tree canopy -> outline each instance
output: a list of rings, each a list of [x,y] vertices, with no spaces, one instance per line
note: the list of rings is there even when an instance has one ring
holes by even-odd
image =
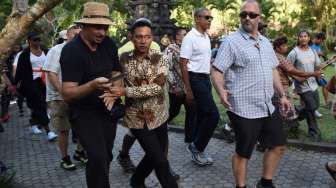
[[[272,38],[279,35],[285,35],[293,39],[298,31],[304,27],[314,33],[322,31],[326,33],[329,42],[333,41],[336,34],[336,0],[331,0],[257,0],[260,2],[264,19],[268,24],[269,36]],[[213,25],[216,30],[215,35],[224,35],[235,30],[239,25],[239,10],[242,0],[174,0],[175,7],[172,11],[172,17],[178,26],[190,28],[193,23],[192,11],[198,7],[207,7],[212,10],[215,19]],[[89,0],[64,0],[62,2],[38,21],[37,25],[50,36],[49,39],[51,39],[60,31],[67,27],[82,15],[82,5]],[[127,4],[130,0],[95,0],[106,3],[110,6],[111,16],[116,25],[110,29],[110,34],[119,40],[125,35],[126,25],[125,21],[130,18],[129,12],[127,8]],[[7,16],[11,14],[12,6],[12,0],[2,0],[0,3],[0,28],[4,27],[6,22]],[[29,0],[29,5],[32,5],[37,0]],[[53,42],[50,40],[49,43]]]

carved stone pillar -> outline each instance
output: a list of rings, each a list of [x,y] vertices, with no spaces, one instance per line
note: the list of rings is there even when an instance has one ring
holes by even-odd
[[[130,10],[131,14],[133,17],[133,19],[126,23],[131,24],[138,18],[143,17],[145,17],[152,21],[153,27],[154,40],[157,42],[160,42],[160,39],[166,34],[169,36],[171,36],[175,27],[176,27],[174,23],[175,22],[170,19],[170,9],[174,4],[173,0],[132,0],[128,3],[128,7]]]

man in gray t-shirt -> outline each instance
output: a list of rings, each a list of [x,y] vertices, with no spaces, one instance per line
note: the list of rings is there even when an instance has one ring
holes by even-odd
[[[299,94],[304,106],[303,110],[300,114],[305,117],[309,128],[308,132],[309,136],[315,139],[319,139],[320,135],[319,134],[319,130],[317,122],[315,116],[315,110],[317,110],[319,106],[318,84],[315,77],[310,77],[305,79],[297,78],[294,80],[295,85],[295,91]],[[308,32],[303,30],[299,32],[298,37],[298,45],[289,53],[288,58],[294,65],[296,69],[307,72],[312,72],[319,69],[323,66],[317,54],[314,50],[309,47],[308,43],[310,39]]]

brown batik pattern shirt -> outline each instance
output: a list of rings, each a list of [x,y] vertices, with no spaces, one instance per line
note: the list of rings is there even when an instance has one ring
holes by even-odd
[[[134,56],[133,51],[122,54],[120,58],[120,62],[124,67],[126,75],[124,80],[126,89],[126,112],[123,118],[124,122],[124,126],[133,129],[143,129],[145,125],[150,129],[155,129],[164,123],[168,118],[168,105],[166,94],[168,92],[167,83],[168,65],[167,58],[160,53],[154,50],[150,50],[147,56],[140,63]]]
[[[176,44],[170,44],[165,50],[165,52],[164,52],[168,59],[169,70],[168,75],[169,91],[170,93],[174,93],[175,91],[184,93],[184,84],[182,79],[182,75],[179,61],[180,49],[180,47]]]
[[[287,72],[295,68],[293,64],[288,60],[286,56],[282,55],[283,54],[276,53],[276,55],[279,61],[279,64],[277,68],[278,72],[279,72],[280,80],[285,90],[288,91],[289,86],[291,85],[291,81],[289,76]]]

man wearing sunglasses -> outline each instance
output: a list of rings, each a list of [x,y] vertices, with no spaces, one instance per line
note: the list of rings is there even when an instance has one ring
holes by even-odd
[[[280,106],[286,111],[291,109],[290,103],[287,99],[279,78],[279,74],[276,68],[278,64],[277,58],[271,44],[268,39],[261,35],[258,31],[258,24],[260,20],[261,9],[259,4],[253,0],[246,0],[241,7],[240,17],[241,27],[234,33],[224,39],[213,64],[212,77],[214,81],[214,85],[223,105],[228,109],[228,115],[233,125],[236,138],[236,152],[232,158],[232,164],[237,188],[246,188],[247,165],[255,145],[258,141],[269,148],[264,154],[262,178],[258,182],[256,188],[273,188],[272,177],[286,148],[286,139],[279,116],[276,112],[271,100],[274,94],[274,89],[278,93]]]
[[[47,50],[41,47],[41,38],[38,32],[30,32],[28,35],[28,41],[29,47],[25,49],[21,53],[18,58],[18,62],[15,77],[15,82],[23,96],[25,96],[27,100],[27,106],[32,110],[32,115],[30,123],[32,124],[32,131],[35,135],[41,133],[41,130],[37,127],[39,126],[43,127],[46,131],[48,140],[51,141],[55,140],[57,136],[55,133],[49,130],[49,120],[47,112],[46,95],[46,87],[44,81],[44,75],[42,71],[42,66],[44,65],[46,58]]]
[[[211,88],[212,88],[209,75],[210,73],[211,47],[209,37],[205,31],[210,28],[211,22],[213,18],[210,11],[205,8],[201,8],[194,11],[195,27],[189,32],[187,34],[183,40],[181,45],[180,56],[180,63],[183,82],[185,87],[186,101],[189,105],[194,104],[196,111],[197,121],[193,129],[193,135],[191,139],[191,143],[187,146],[188,150],[192,153],[192,160],[197,164],[203,166],[213,164],[213,159],[204,152],[205,149],[209,142],[218,123],[219,117],[218,110],[212,96]]]

